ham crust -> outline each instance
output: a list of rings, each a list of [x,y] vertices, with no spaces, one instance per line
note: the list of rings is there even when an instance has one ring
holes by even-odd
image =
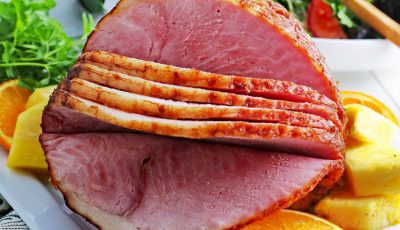
[[[266,21],[267,21],[274,25],[277,30],[292,41],[295,46],[308,56],[310,60],[314,65],[326,85],[327,92],[325,94],[338,105],[342,117],[343,115],[343,108],[340,101],[340,95],[331,73],[327,65],[324,57],[317,48],[311,38],[304,30],[298,20],[293,17],[282,5],[271,0],[230,0],[235,1],[243,7],[248,8],[252,13]]]

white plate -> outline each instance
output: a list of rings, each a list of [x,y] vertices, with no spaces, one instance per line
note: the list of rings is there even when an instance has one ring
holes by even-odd
[[[60,195],[55,191],[50,183],[47,175],[37,176],[30,173],[11,169],[6,166],[7,158],[7,152],[0,146],[0,193],[17,212],[31,230],[72,230],[87,229],[91,227],[77,215],[64,208],[64,203]]]
[[[359,71],[366,71],[370,70],[390,67],[400,65],[400,48],[391,43],[390,41],[382,39],[321,39],[315,38],[313,39],[317,46],[325,57],[331,70],[336,71],[348,72]]]

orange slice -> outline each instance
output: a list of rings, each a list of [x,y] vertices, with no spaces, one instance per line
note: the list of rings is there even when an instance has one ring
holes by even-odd
[[[20,113],[24,111],[26,102],[31,94],[29,90],[22,88],[18,86],[18,80],[11,80],[0,84],[0,144],[7,150],[9,150],[11,145],[16,123],[17,118]]]
[[[322,230],[340,230],[341,228],[328,221],[317,216],[302,212],[290,210],[280,210],[271,215],[267,216],[260,220],[250,224],[243,228],[242,230],[290,230],[294,229],[309,230],[315,229]]]
[[[360,104],[368,107],[381,114],[392,121],[396,124],[399,125],[399,123],[396,117],[390,109],[383,103],[377,99],[369,95],[360,92],[348,91],[341,91],[342,103],[343,105],[352,104]]]

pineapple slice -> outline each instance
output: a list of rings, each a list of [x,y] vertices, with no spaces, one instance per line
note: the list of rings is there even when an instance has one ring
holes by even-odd
[[[47,165],[44,154],[38,139],[42,131],[40,126],[42,118],[42,113],[45,107],[48,103],[49,97],[56,87],[55,85],[42,88],[36,89],[29,98],[25,108],[27,110],[20,114],[17,120],[16,128],[14,134],[13,140],[8,159],[8,166],[14,168],[22,168],[45,172],[47,169]]]
[[[25,109],[27,109],[35,105],[44,101],[48,101],[50,96],[57,86],[58,85],[51,85],[53,86],[49,86],[41,88],[36,89],[30,96],[27,103],[25,107]]]
[[[396,194],[400,193],[400,151],[398,150],[386,147],[374,145],[365,145],[360,147],[346,149],[346,172],[350,186],[351,186],[355,195],[360,196],[365,196],[385,194]]]
[[[396,124],[382,115],[367,107],[362,105],[356,104],[350,104],[345,106],[347,116],[348,116],[351,127],[350,128],[350,133],[349,137],[353,139],[361,141],[365,143],[381,144],[384,146],[392,146],[393,144],[394,135],[398,128]]]
[[[315,208],[316,214],[336,224],[345,229],[381,229],[385,227],[393,225],[400,222],[400,194],[392,195],[381,195],[365,197],[356,197],[346,186],[335,191],[331,194],[320,201]]]
[[[39,141],[39,137],[42,132],[40,125],[43,111],[48,102],[44,101],[31,107],[19,115],[17,122],[11,147],[8,159],[8,166],[14,168],[19,168],[32,169],[38,171],[43,171],[43,172],[47,170],[47,165],[44,153],[42,149]]]

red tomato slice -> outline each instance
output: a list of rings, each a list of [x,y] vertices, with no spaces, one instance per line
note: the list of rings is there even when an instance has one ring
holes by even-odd
[[[307,17],[307,21],[308,27],[313,36],[320,38],[347,38],[347,36],[344,32],[338,20],[335,16],[333,11],[328,3],[323,0],[312,0],[308,8]]]

